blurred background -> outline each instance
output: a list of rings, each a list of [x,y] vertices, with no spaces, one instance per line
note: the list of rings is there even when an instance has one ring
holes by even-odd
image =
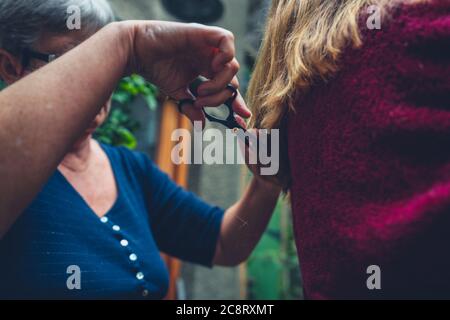
[[[172,131],[177,128],[190,128],[190,122],[178,113],[176,106],[166,100],[153,85],[136,75],[121,80],[113,97],[113,107],[109,120],[96,132],[96,138],[105,143],[123,146],[145,152],[180,185],[197,194],[210,203],[226,208],[237,201],[250,177],[248,170],[244,166],[232,165],[203,165],[175,166],[169,158],[173,145],[170,138]],[[300,273],[292,230],[291,217],[287,200],[281,198],[268,230],[248,262],[236,268],[219,268],[209,269],[181,262],[169,257],[165,257],[171,276],[171,286],[167,299],[302,299],[302,291]],[[261,40],[266,12],[271,0],[109,0],[119,20],[144,19],[196,22],[223,27],[233,32],[236,39],[237,55],[242,67],[239,76],[242,94],[245,93]],[[0,82],[0,91],[3,86]]]

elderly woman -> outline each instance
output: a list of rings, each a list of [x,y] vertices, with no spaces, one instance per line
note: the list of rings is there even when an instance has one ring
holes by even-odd
[[[203,85],[199,91],[205,104],[213,106],[222,104],[231,95],[225,87],[230,81],[237,85],[234,77],[237,69],[232,38],[223,29],[156,22],[134,22],[113,24],[96,32],[114,19],[111,10],[104,0],[76,0],[54,1],[4,0],[0,2],[0,77],[11,86],[0,94],[0,120],[10,136],[0,141],[5,151],[1,167],[10,167],[1,173],[20,199],[11,200],[6,185],[2,184],[0,259],[0,298],[164,298],[168,284],[168,274],[160,255],[160,250],[181,259],[208,266],[218,265],[235,266],[247,257],[259,239],[271,215],[279,193],[278,188],[255,178],[243,198],[234,206],[226,211],[210,205],[178,187],[143,154],[100,144],[92,139],[92,133],[107,117],[109,105],[107,100],[115,83],[123,74],[139,71],[176,99],[190,97],[185,89],[189,81],[201,74],[215,80]],[[67,9],[72,4],[81,8],[82,30],[68,31],[66,27]],[[67,285],[70,271],[81,270],[81,291]],[[234,104],[236,112],[245,118],[251,115],[239,97]],[[186,111],[192,119],[203,120],[201,111],[190,105]],[[89,120],[96,101],[104,103],[94,121]],[[54,171],[52,164],[61,150],[68,150]],[[34,111],[38,123],[33,126],[26,115]],[[48,129],[52,136],[45,135],[42,123],[55,123]],[[11,103],[14,99],[23,110],[16,112]],[[85,131],[77,137],[68,135],[80,131]],[[194,54],[178,54],[188,49]],[[27,190],[23,180],[27,180],[31,186]],[[28,108],[31,101],[35,101],[35,108]],[[26,150],[35,151],[33,159]],[[26,124],[20,134],[17,127]],[[15,124],[4,119],[18,120]]]
[[[312,0],[273,0],[264,41],[249,94],[249,105],[253,108],[256,127],[284,129],[284,163],[278,176],[279,183],[291,192],[296,240],[301,263],[306,297],[312,299],[375,298],[450,298],[450,257],[447,253],[450,240],[450,113],[449,109],[450,67],[450,2],[437,0],[350,0],[346,1]]]

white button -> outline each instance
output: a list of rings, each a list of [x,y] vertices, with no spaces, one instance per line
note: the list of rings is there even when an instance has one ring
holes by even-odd
[[[130,253],[129,259],[132,261],[136,261],[137,259],[137,255],[133,253],[131,255]]]
[[[145,289],[145,290],[142,291],[142,295],[143,297],[147,297],[149,295],[149,291]]]
[[[121,246],[123,247],[127,247],[129,244],[130,243],[126,240],[124,239],[120,241]]]
[[[144,278],[144,274],[142,272],[138,272],[136,275],[136,278],[139,280],[143,280]]]
[[[108,218],[105,216],[103,217],[99,220],[103,223],[107,223],[108,222]]]
[[[120,227],[118,225],[114,225],[113,228],[113,230],[117,232],[120,231]]]

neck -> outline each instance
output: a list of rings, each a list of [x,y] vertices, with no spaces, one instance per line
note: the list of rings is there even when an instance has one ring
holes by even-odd
[[[72,172],[82,172],[87,170],[89,166],[92,152],[91,145],[91,136],[81,142],[77,143],[69,153],[65,157],[61,163],[60,168],[64,170],[68,170]]]

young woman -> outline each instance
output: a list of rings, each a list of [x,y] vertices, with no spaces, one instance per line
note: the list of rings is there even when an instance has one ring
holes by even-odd
[[[311,299],[340,298],[450,298],[450,257],[447,253],[450,240],[450,76],[450,1],[417,1],[351,0],[345,1],[273,0],[268,19],[265,37],[251,86],[248,101],[254,113],[254,125],[259,128],[281,128],[284,133],[284,163],[277,181],[291,194],[295,231],[306,297]],[[382,19],[377,27],[378,15]]]

